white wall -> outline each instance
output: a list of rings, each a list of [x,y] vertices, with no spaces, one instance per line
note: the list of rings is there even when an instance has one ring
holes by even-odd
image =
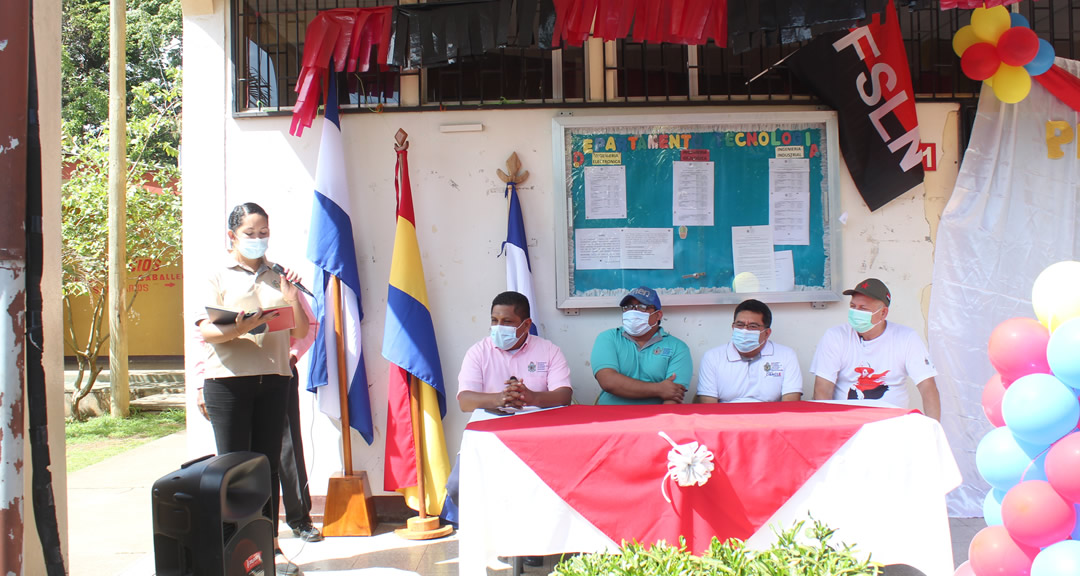
[[[515,150],[530,178],[520,189],[539,310],[533,311],[542,334],[561,346],[570,363],[577,402],[591,404],[599,391],[587,362],[596,333],[619,324],[620,314],[614,309],[582,310],[580,316],[565,316],[555,308],[555,198],[562,194],[553,190],[550,125],[556,109],[545,110],[350,114],[342,117],[360,275],[365,316],[362,326],[376,437],[370,448],[354,435],[354,467],[368,471],[375,493],[381,492],[386,403],[387,363],[380,355],[395,221],[393,133],[400,127],[409,133],[409,152],[418,237],[450,406],[444,424],[450,454],[456,452],[467,417],[455,407],[456,378],[465,349],[488,333],[490,300],[505,288],[505,262],[496,256],[506,231],[506,204],[496,171]],[[258,201],[271,215],[270,259],[305,270],[304,254],[322,119],[299,139],[288,135],[289,117],[233,119],[222,7],[213,16],[185,19],[184,180],[185,277],[185,305],[189,313],[202,307],[199,266],[222,253],[227,211],[242,201]],[[871,215],[843,169],[841,212],[849,215],[843,230],[842,285],[851,285],[867,276],[880,277],[891,287],[894,297],[889,319],[925,331],[923,300],[931,281],[932,255],[931,229],[956,178],[956,134],[954,105],[919,105],[923,140],[938,143],[940,172],[927,174],[927,194],[921,186]],[[846,301],[813,311],[808,303],[774,305],[774,339],[797,349],[808,398],[813,388],[808,369],[817,340],[828,327],[846,321]],[[690,344],[696,366],[706,350],[728,340],[733,305],[665,308],[665,328]],[[336,428],[312,409],[309,394],[302,395],[313,494],[325,494],[326,477],[340,466]],[[193,410],[188,412],[192,456],[214,450],[209,426]],[[483,123],[483,132],[443,134],[438,127],[453,123]],[[717,108],[641,109],[648,114],[714,112]],[[575,116],[635,113],[624,109],[577,110]],[[724,112],[751,110],[725,107]]]

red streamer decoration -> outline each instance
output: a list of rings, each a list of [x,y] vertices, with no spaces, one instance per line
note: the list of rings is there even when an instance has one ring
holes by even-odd
[[[388,60],[392,18],[391,7],[353,8],[334,9],[321,12],[311,21],[307,28],[302,66],[296,86],[298,97],[294,106],[290,134],[300,137],[304,129],[311,126],[317,114],[322,98],[331,60],[334,62],[335,71],[368,72],[372,45],[379,44],[378,60],[381,68]]]
[[[1067,72],[1055,64],[1046,72],[1032,78],[1057,98],[1076,111],[1080,113],[1080,79]]]
[[[962,9],[973,9],[982,7],[991,8],[998,6],[1005,6],[1017,3],[1021,0],[941,0],[941,10],[945,10],[957,8]]]
[[[727,0],[554,0],[556,15],[554,36],[573,46],[581,46],[590,35],[607,41],[626,38],[633,32],[633,41],[640,42],[700,45],[712,39],[718,47],[727,47]]]

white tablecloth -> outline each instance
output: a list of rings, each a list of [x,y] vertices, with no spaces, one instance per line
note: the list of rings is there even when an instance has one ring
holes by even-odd
[[[939,422],[919,414],[913,414],[866,424],[831,457],[746,543],[753,549],[768,548],[775,540],[774,526],[786,528],[810,514],[837,530],[832,542],[852,543],[861,553],[870,553],[875,563],[911,565],[929,576],[947,576],[953,573],[952,549],[945,495],[961,483],[961,477]],[[615,551],[619,546],[553,492],[494,433],[465,430],[460,453],[460,573],[464,576],[484,574],[487,565],[497,556],[545,555],[567,552]],[[612,514],[634,514],[633,502],[621,510],[613,510]]]

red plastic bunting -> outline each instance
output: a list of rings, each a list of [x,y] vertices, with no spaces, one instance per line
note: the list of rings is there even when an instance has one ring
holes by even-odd
[[[290,133],[299,137],[305,128],[310,127],[317,113],[331,60],[335,63],[335,71],[365,72],[369,69],[370,55],[373,43],[379,45],[378,61],[383,67],[388,59],[392,20],[391,7],[373,8],[350,8],[327,10],[316,15],[307,28],[302,67],[296,84],[297,100],[294,106]]]
[[[634,41],[656,43],[662,42],[689,45],[701,45],[711,39],[720,47],[727,46],[727,0],[554,0],[556,15],[554,36],[573,46],[581,46],[590,35],[607,41],[626,38],[632,32]]]
[[[1021,0],[941,0],[941,10],[945,10],[957,8],[962,9],[972,9],[984,7],[991,8],[998,6],[1010,5],[1018,2]]]
[[[1080,79],[1074,76],[1055,64],[1046,72],[1032,78],[1057,98],[1076,111],[1080,113]]]

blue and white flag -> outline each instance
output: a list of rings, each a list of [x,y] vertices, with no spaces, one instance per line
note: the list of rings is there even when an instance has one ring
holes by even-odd
[[[360,322],[362,318],[361,294],[350,210],[349,188],[347,184],[336,88],[335,74],[331,73],[320,149],[315,178],[314,205],[312,211],[307,256],[318,268],[315,284],[315,312],[319,325],[312,349],[308,390],[317,393],[320,410],[332,418],[341,418],[339,389],[337,347],[331,281],[333,275],[340,279],[346,375],[348,386],[348,414],[350,426],[358,431],[370,446],[373,439],[373,427],[364,360],[362,355]]]
[[[506,257],[507,285],[507,291],[514,291],[525,295],[528,299],[533,322],[530,327],[530,334],[538,335],[537,324],[537,308],[535,302],[532,273],[529,259],[522,211],[517,192],[515,183],[511,182],[507,184],[505,195],[509,200],[507,239],[501,246]]]

